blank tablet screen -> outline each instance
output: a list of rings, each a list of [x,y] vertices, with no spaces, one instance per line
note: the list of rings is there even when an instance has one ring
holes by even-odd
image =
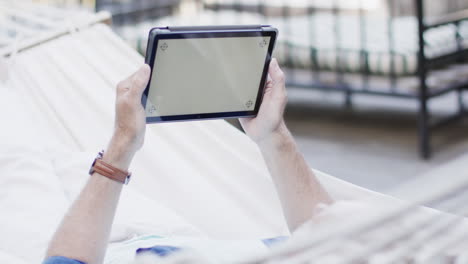
[[[185,115],[226,112],[251,111],[255,109],[263,71],[267,57],[270,40],[270,36],[249,36],[245,37],[188,38],[176,39],[160,39],[158,42],[145,110],[148,117]]]

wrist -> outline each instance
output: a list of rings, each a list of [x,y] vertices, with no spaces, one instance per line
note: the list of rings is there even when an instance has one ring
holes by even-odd
[[[102,160],[121,170],[127,171],[134,156],[135,152],[126,139],[117,135],[114,135],[111,140],[105,152]]]
[[[290,133],[284,121],[281,121],[281,122],[277,128],[267,136],[262,139],[261,141],[257,142],[257,144],[262,152],[266,151],[270,151],[276,149],[280,149],[292,146],[295,144],[291,134]]]

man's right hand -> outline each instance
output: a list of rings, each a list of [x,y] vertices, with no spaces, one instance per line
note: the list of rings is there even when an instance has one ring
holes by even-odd
[[[283,117],[284,111],[287,101],[287,95],[285,85],[285,76],[280,68],[276,59],[273,59],[269,66],[269,76],[266,84],[262,103],[256,118],[240,118],[239,120],[244,130],[249,137],[259,145],[268,144],[273,140],[287,132]]]
[[[114,166],[123,170],[127,170],[136,151],[142,147],[144,139],[146,123],[144,109],[141,103],[142,94],[149,80],[151,70],[149,66],[145,64],[136,72],[126,79],[117,84],[115,112],[115,124],[114,133],[104,156],[104,160]]]

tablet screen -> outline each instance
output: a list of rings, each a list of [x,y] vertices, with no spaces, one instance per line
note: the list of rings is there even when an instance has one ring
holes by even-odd
[[[163,116],[172,116],[226,112],[253,111],[256,106],[262,77],[268,52],[271,36],[249,36],[245,37],[188,38],[174,39],[158,39],[146,106],[146,113],[148,117]]]

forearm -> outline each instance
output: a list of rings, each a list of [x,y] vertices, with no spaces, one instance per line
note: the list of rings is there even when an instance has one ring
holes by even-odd
[[[112,224],[122,187],[121,183],[115,181],[95,173],[90,178],[78,197],[72,205],[50,243],[47,256],[62,256],[82,261],[88,263],[102,263],[105,253]],[[127,170],[130,160],[127,154],[117,145],[111,143],[108,149],[104,155],[103,160],[123,170]]]
[[[47,253],[47,257],[54,256],[63,256],[91,264],[102,263],[105,253],[115,213],[122,187],[122,183],[107,178],[95,172],[89,179],[83,190],[71,207],[51,240]],[[146,124],[145,112],[141,103],[141,98],[150,76],[150,67],[145,64],[139,70],[117,85],[116,93],[116,111],[114,135],[101,161],[123,171],[127,171],[133,156],[143,144]]]
[[[277,190],[288,225],[291,232],[305,222],[313,217],[315,206],[321,203],[330,203],[332,200],[326,191],[321,185],[299,151],[295,142],[283,121],[278,130],[269,137],[263,141],[258,143],[260,149]]]

